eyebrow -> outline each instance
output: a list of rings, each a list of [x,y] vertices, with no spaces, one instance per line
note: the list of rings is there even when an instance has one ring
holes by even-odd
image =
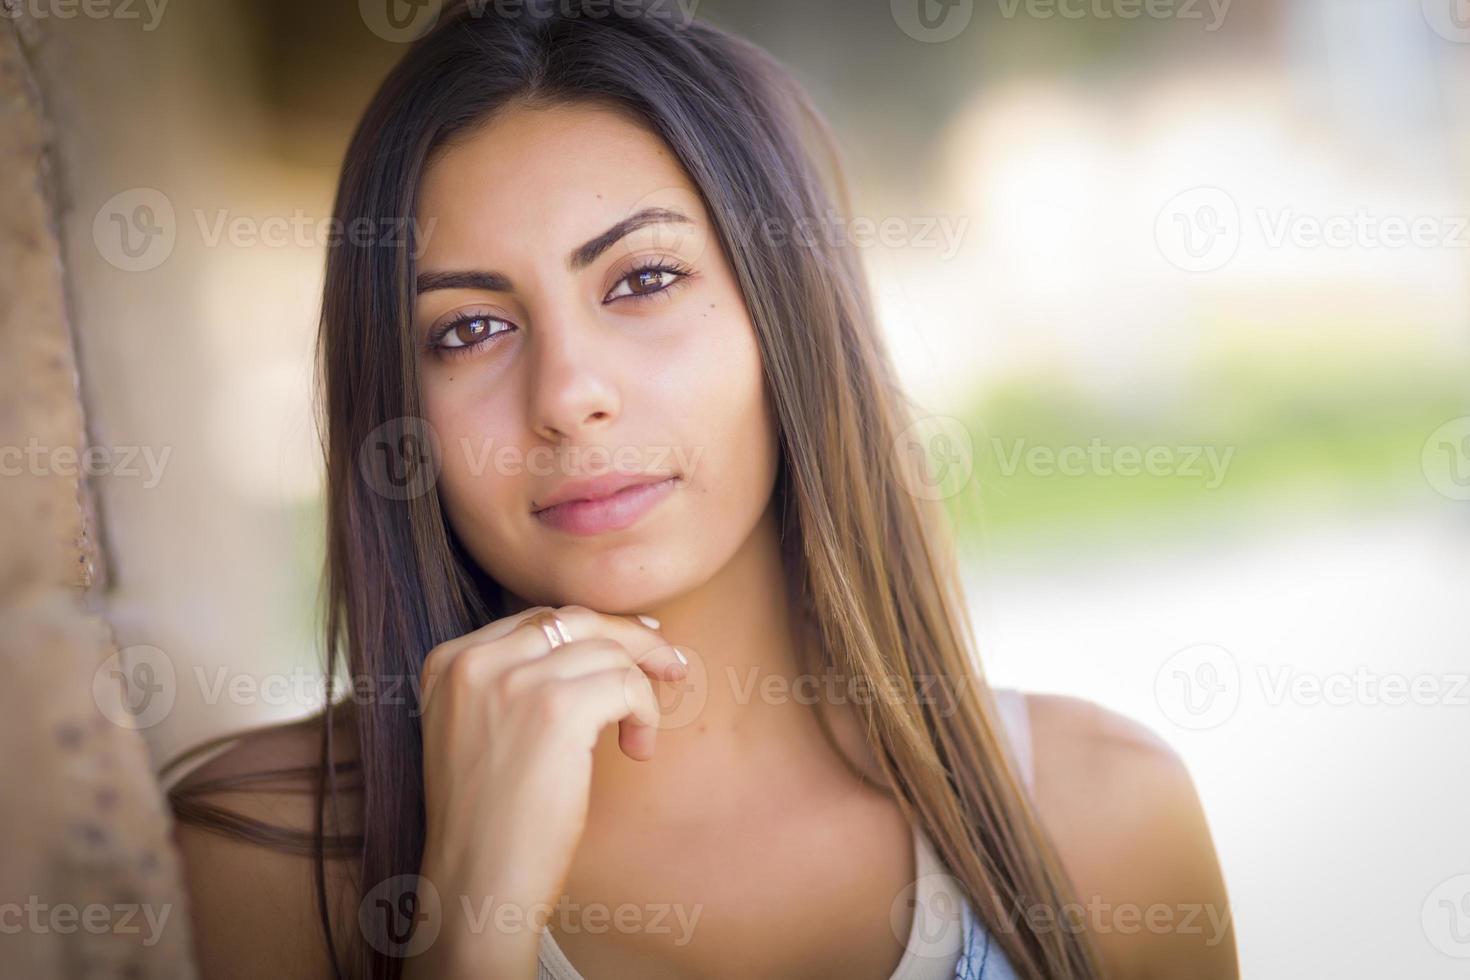
[[[652,207],[639,210],[573,250],[566,259],[569,271],[576,272],[588,266],[617,242],[633,232],[646,226],[660,224],[693,224],[693,220],[682,212],[669,208]],[[500,292],[514,291],[509,277],[498,271],[465,271],[427,272],[419,274],[416,281],[416,293],[447,289],[475,289]]]

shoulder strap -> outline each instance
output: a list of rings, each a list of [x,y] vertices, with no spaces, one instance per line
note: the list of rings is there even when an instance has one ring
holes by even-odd
[[[1029,717],[1024,693],[1014,688],[992,688],[999,713],[1003,722],[1007,741],[1015,764],[1028,791],[1034,792],[1034,765]]]
[[[161,788],[167,792],[180,783],[189,775],[216,757],[222,755],[238,744],[239,738],[231,738],[209,749],[199,751],[197,757],[174,764],[172,768],[165,767],[168,771],[156,777]]]

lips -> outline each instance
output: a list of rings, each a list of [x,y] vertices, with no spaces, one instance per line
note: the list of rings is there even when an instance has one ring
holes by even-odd
[[[680,477],[661,474],[611,474],[597,479],[565,482],[542,500],[536,501],[532,512],[539,522],[551,528],[571,534],[587,536],[630,528],[682,483]]]
[[[534,502],[533,513],[537,513],[559,505],[575,502],[590,502],[608,498],[630,487],[661,482],[671,478],[672,474],[620,474],[614,473],[589,479],[568,481],[563,483],[542,499]]]

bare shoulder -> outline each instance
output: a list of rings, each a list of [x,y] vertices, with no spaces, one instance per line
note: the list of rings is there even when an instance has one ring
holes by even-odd
[[[201,980],[233,980],[266,976],[307,979],[334,977],[322,927],[315,881],[315,862],[300,835],[311,834],[316,822],[315,771],[320,755],[321,722],[295,724],[249,733],[184,777],[168,794],[175,809],[174,839],[182,854],[197,964]],[[356,915],[356,864],[348,859],[328,857],[325,868],[327,898],[339,956],[349,956]],[[360,800],[353,771],[338,790],[344,808],[334,816],[328,808],[325,833],[360,834]],[[210,825],[217,819],[236,826],[257,821],[268,826],[266,841],[245,840]],[[355,758],[354,738],[339,725],[333,747],[339,763]]]
[[[1165,977],[1234,978],[1238,976],[1234,936],[1224,882],[1207,822],[1191,776],[1178,754],[1146,725],[1081,698],[1032,694],[1026,698],[1033,736],[1036,806],[1086,910],[1088,923],[1112,977],[1145,978]]]

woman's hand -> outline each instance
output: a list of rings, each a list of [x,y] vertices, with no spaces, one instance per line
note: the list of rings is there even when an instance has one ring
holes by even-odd
[[[679,680],[688,674],[683,658],[656,632],[633,618],[598,613],[580,606],[539,607],[508,616],[431,650],[421,673],[426,839],[421,875],[436,889],[443,918],[432,946],[410,959],[404,976],[535,977],[542,924],[570,869],[573,853],[584,831],[590,796],[593,749],[605,725],[618,723],[620,750],[640,762],[653,756],[660,709],[650,679]],[[553,610],[572,638],[557,648],[532,618]]]

